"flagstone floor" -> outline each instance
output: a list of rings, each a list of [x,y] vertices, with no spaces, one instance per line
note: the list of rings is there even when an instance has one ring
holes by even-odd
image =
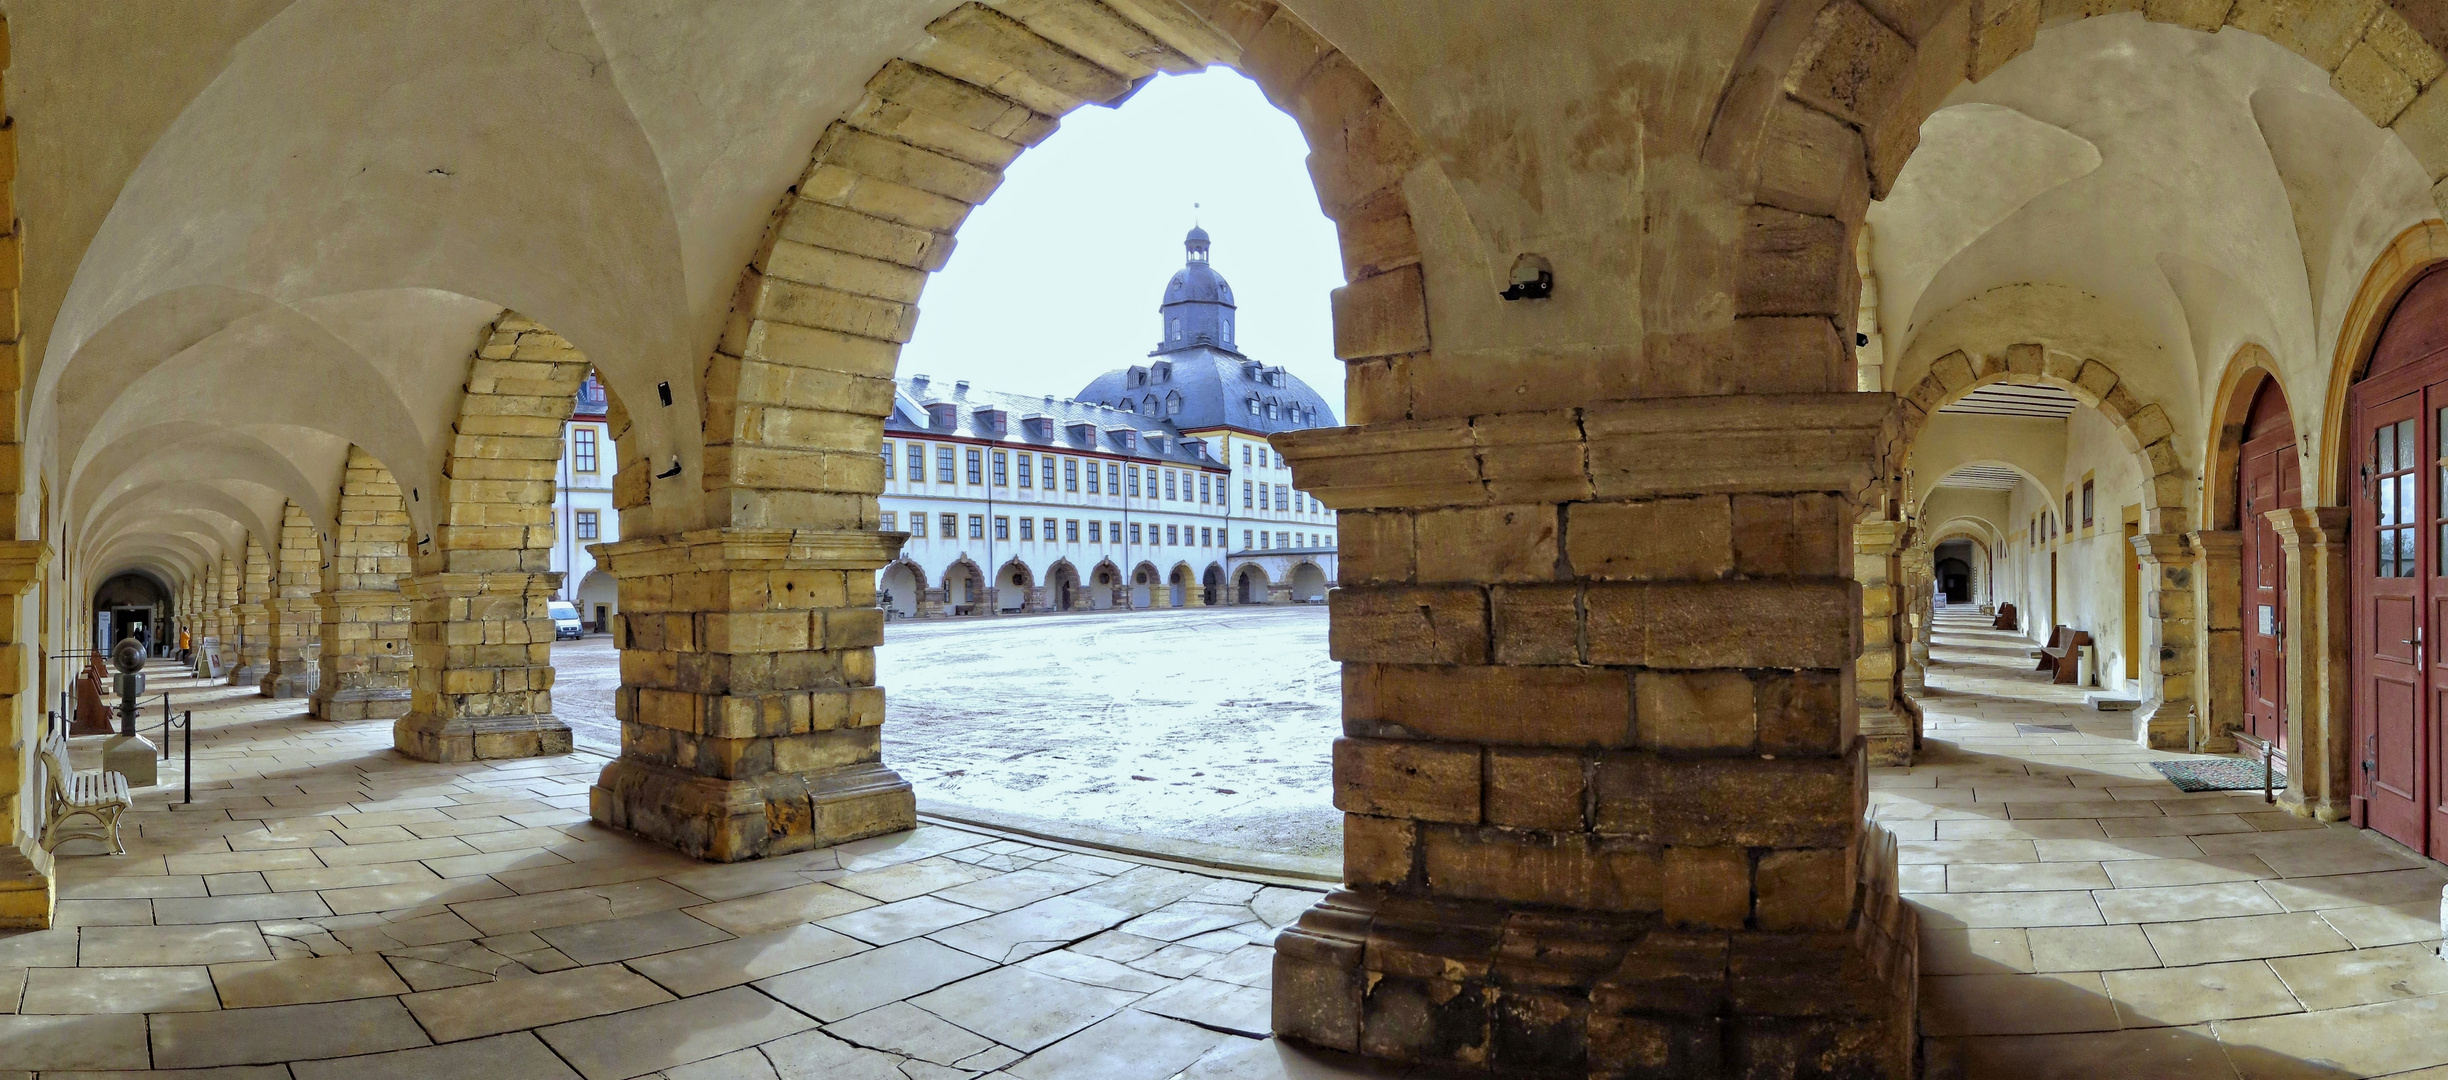
[[[2444,868],[2373,832],[2303,820],[2263,804],[2260,791],[2182,794],[2144,763],[2185,756],[2137,749],[2128,733],[2129,714],[2089,711],[2078,688],[2049,685],[2031,668],[2026,642],[1968,614],[1941,614],[1934,627],[1924,754],[1911,770],[1873,770],[1873,817],[1899,835],[1903,880],[1923,919],[1921,1006],[1926,1074],[1931,1079],[2084,1077],[2151,1078],[2448,1077],[2448,964],[2437,955]]]
[[[645,1075],[685,1080],[924,1080],[976,1076],[1217,1080],[1385,1076],[1296,1054],[1266,1039],[1273,932],[1317,899],[1316,883],[1242,879],[937,826],[798,855],[734,865],[708,865],[587,823],[585,791],[605,760],[591,755],[444,766],[392,755],[388,723],[329,725],[301,716],[299,704],[198,683],[156,666],[153,683],[196,712],[195,802],[178,806],[177,756],[126,819],[126,856],[82,840],[62,847],[57,927],[0,935],[0,1080],[102,1071],[201,1070],[216,1080],[426,1077],[608,1080]]]

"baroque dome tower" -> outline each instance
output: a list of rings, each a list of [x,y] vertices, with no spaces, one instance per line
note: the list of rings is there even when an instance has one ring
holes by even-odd
[[[1210,262],[1210,236],[1204,229],[1194,226],[1185,237],[1185,265],[1169,280],[1160,309],[1163,320],[1163,336],[1151,355],[1160,355],[1205,345],[1238,355],[1234,334],[1235,303],[1230,285]]]

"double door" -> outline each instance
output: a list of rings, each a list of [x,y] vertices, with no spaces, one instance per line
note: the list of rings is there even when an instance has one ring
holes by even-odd
[[[2441,663],[2438,634],[2448,627],[2448,572],[2443,572],[2442,553],[2447,550],[2448,440],[2448,365],[2423,364],[2366,381],[2355,388],[2353,431],[2360,460],[2355,467],[2350,560],[2354,697],[2353,725],[2356,807],[2360,822],[2435,858],[2448,854],[2448,768],[2444,768],[2441,726],[2448,718],[2448,670]]]

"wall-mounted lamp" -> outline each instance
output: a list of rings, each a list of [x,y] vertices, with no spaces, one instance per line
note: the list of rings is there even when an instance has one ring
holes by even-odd
[[[1510,274],[1508,287],[1500,293],[1501,299],[1508,301],[1549,298],[1553,292],[1554,278],[1550,265],[1543,257],[1535,254],[1524,254],[1516,258]]]

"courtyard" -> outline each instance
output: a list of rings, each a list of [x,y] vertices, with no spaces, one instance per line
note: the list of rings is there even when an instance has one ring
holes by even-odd
[[[1240,851],[1282,856],[1330,874],[1339,866],[1341,818],[1331,802],[1330,746],[1339,729],[1339,671],[1326,655],[1327,611],[1322,605],[1095,612],[889,623],[877,654],[878,682],[888,688],[884,759],[916,787],[923,811],[1052,834],[1103,837],[1113,843],[1229,858]],[[555,645],[554,707],[583,748],[617,755],[619,735],[611,705],[620,675],[610,636],[596,635]]]

